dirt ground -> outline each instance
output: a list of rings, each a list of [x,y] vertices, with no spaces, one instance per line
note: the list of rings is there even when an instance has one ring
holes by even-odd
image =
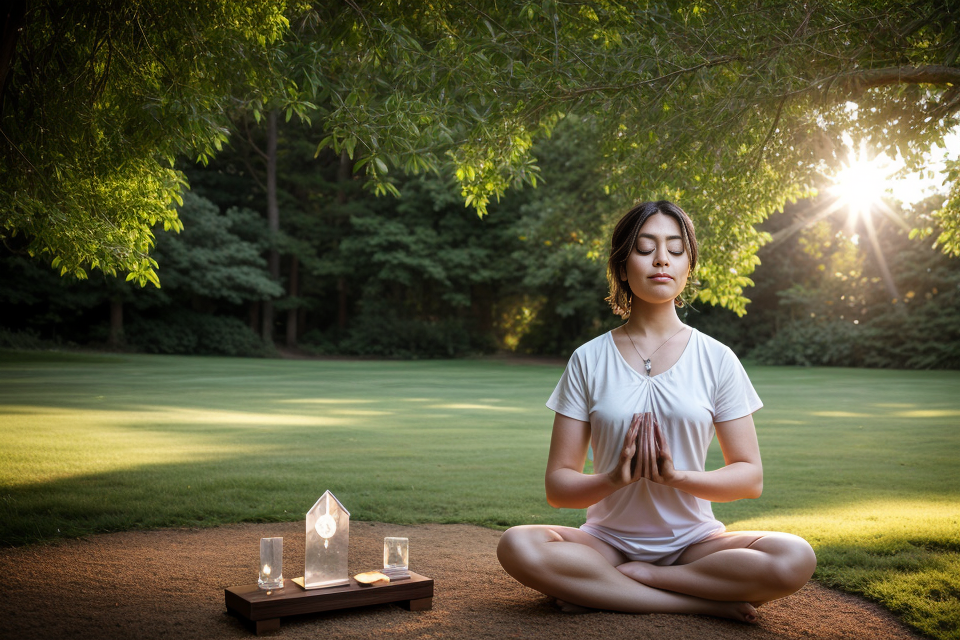
[[[381,605],[338,612],[283,619],[280,630],[272,635],[292,640],[302,638],[539,638],[585,640],[592,638],[725,639],[776,639],[843,638],[871,640],[918,638],[886,612],[869,602],[810,583],[796,595],[760,608],[760,624],[754,627],[724,620],[695,616],[598,613],[574,616],[559,612],[545,597],[514,582],[500,567],[494,554],[500,532],[467,525],[403,526],[353,521],[350,526],[350,574],[379,568],[382,564],[382,541],[385,536],[407,536],[410,541],[410,569],[435,580],[433,610],[412,613],[394,605]],[[54,638],[218,639],[255,637],[241,621],[225,612],[224,588],[256,582],[260,537],[284,536],[284,576],[302,576],[304,523],[234,525],[202,530],[168,530],[111,534],[51,545],[0,550],[0,573],[5,576],[0,615],[0,637],[13,639]]]

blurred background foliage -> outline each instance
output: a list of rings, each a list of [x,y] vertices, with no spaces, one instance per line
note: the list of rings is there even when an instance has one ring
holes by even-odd
[[[386,1],[374,3],[262,0],[12,0],[0,19],[0,241],[13,250],[46,260],[62,273],[82,278],[96,271],[160,286],[153,254],[158,232],[178,232],[183,226],[177,212],[192,172],[183,161],[210,162],[228,142],[264,192],[269,245],[266,255],[271,280],[280,279],[281,229],[280,217],[300,214],[281,208],[278,180],[280,153],[291,153],[292,140],[280,144],[279,122],[303,122],[302,145],[339,156],[338,183],[358,179],[372,193],[399,195],[408,175],[450,176],[465,205],[484,217],[510,190],[543,182],[536,142],[544,140],[571,113],[592,119],[599,181],[623,204],[638,199],[674,199],[695,214],[703,240],[700,300],[744,313],[758,251],[769,239],[759,225],[784,206],[815,194],[825,177],[839,174],[858,145],[901,162],[906,172],[924,169],[929,149],[960,124],[960,7],[937,0],[834,0],[815,3],[763,0],[634,3],[478,0],[472,3]],[[948,198],[914,234],[933,239],[945,253],[960,256],[960,158],[946,159]],[[270,297],[261,303],[261,338],[272,344],[275,315],[286,313]]]
[[[960,126],[960,7],[934,0],[797,3],[777,0],[691,3],[421,2],[338,3],[252,0],[14,0],[0,18],[0,307],[3,345],[95,344],[154,352],[271,355],[278,346],[329,355],[448,357],[501,351],[558,356],[617,323],[603,304],[603,264],[611,223],[637,199],[674,199],[694,216],[701,240],[700,291],[684,318],[762,362],[905,367],[957,367],[957,263],[960,247],[960,158],[945,158],[945,196],[850,221],[821,215],[832,207],[825,188],[860,156],[895,158],[904,173],[927,169],[928,151]]]
[[[260,338],[262,303],[271,299],[277,310],[270,335],[277,346],[310,354],[417,358],[454,357],[501,352],[563,357],[582,342],[620,323],[605,304],[605,259],[610,228],[625,206],[605,189],[595,121],[571,114],[536,146],[543,185],[509,192],[482,219],[463,207],[450,164],[440,173],[397,178],[398,198],[375,197],[344,166],[350,159],[327,150],[314,157],[311,125],[295,119],[279,126],[278,164],[279,232],[270,233],[265,223],[263,176],[249,149],[256,139],[229,145],[205,167],[181,165],[192,186],[178,210],[185,230],[178,234],[157,233],[155,256],[164,285],[159,289],[93,273],[88,280],[67,279],[27,256],[4,252],[0,258],[0,341],[4,346],[93,345],[161,353],[271,355],[276,347]],[[680,311],[684,320],[730,345],[741,355],[768,364],[925,368],[960,368],[960,261],[941,252],[884,216],[875,219],[880,249],[892,271],[899,298],[891,298],[860,221],[849,222],[843,215],[811,216],[824,206],[814,197],[789,206],[759,228],[776,240],[759,250],[760,263],[744,295],[751,300],[746,316],[698,301]],[[898,212],[908,227],[933,225],[942,197],[936,196]],[[271,246],[281,255],[279,280],[270,276],[265,255]]]

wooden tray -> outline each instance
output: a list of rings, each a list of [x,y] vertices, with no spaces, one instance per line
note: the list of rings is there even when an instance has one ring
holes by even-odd
[[[284,579],[284,589],[269,591],[261,590],[256,584],[225,588],[225,602],[228,612],[252,623],[256,634],[279,630],[281,617],[338,610],[377,604],[396,603],[412,611],[431,610],[434,590],[434,580],[411,572],[409,580],[369,585],[359,585],[351,576],[349,584],[321,589],[305,590],[290,579]]]

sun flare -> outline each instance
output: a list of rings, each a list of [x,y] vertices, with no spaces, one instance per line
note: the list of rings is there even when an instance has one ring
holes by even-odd
[[[850,159],[833,178],[834,183],[830,190],[848,210],[852,218],[863,217],[875,206],[881,203],[889,185],[890,176],[893,171],[889,159],[880,153],[871,159],[864,143],[862,141],[859,150],[851,148]]]
[[[896,171],[887,156],[878,154],[871,158],[866,146],[866,142],[861,140],[858,151],[848,139],[847,144],[850,150],[849,159],[832,179],[834,183],[830,190],[835,197],[835,202],[827,209],[828,213],[846,208],[848,212],[847,227],[849,232],[853,237],[860,221],[865,229],[888,292],[894,302],[900,297],[894,280],[880,246],[873,218],[874,212],[881,213],[901,226],[907,227],[897,213],[888,206],[884,201],[892,182],[891,177]]]

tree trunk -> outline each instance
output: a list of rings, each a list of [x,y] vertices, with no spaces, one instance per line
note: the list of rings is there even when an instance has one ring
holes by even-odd
[[[294,307],[287,310],[286,339],[286,346],[291,348],[296,347],[298,334],[298,315],[299,309]],[[292,256],[291,260],[289,280],[289,288],[288,293],[291,298],[295,298],[298,294],[298,289],[299,285],[298,281],[299,263],[297,256]]]
[[[342,149],[338,172],[338,201],[341,205],[347,202],[347,193],[345,187],[352,177],[353,169],[353,162],[347,153],[346,149]],[[337,280],[338,302],[338,329],[345,330],[347,326],[347,288],[346,279],[341,276]]]
[[[259,319],[260,301],[253,300],[248,304],[248,322],[249,326],[254,333],[258,332],[260,328]]]
[[[307,312],[305,308],[302,307],[298,309],[297,333],[297,337],[304,334],[308,325],[307,324]]]
[[[279,260],[279,253],[275,246],[276,235],[279,230],[279,210],[277,188],[277,141],[278,133],[277,122],[278,114],[277,110],[271,110],[268,114],[267,120],[266,179],[268,225],[271,236],[271,247],[269,251],[268,264],[270,275],[274,280],[279,280],[280,265]],[[272,300],[264,300],[262,308],[262,340],[269,345],[273,345],[274,321],[274,309]]]
[[[337,282],[338,294],[338,328],[342,330],[346,329],[347,325],[347,304],[346,285],[345,278],[339,277]]]
[[[123,346],[124,342],[123,319],[123,304],[122,300],[118,298],[113,298],[110,304],[110,329],[108,343],[111,347],[118,347]]]
[[[471,314],[474,320],[476,330],[479,334],[488,335],[492,335],[494,331],[493,310],[495,297],[491,288],[488,284],[471,286]]]

